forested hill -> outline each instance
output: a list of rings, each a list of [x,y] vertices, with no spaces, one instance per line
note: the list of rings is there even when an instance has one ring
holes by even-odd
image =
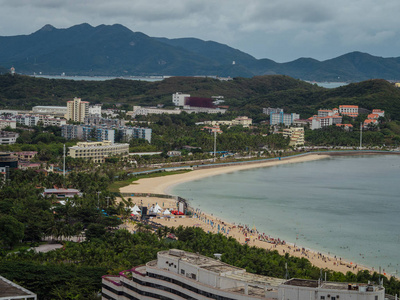
[[[68,75],[102,75],[121,76],[166,75],[181,76],[214,75],[222,77],[251,77],[259,75],[271,75],[280,74],[311,81],[358,81],[377,78],[392,80],[400,80],[400,57],[386,58],[374,56],[367,53],[355,52],[348,53],[338,57],[323,61],[319,61],[311,58],[300,58],[290,62],[279,63],[267,58],[257,59],[250,55],[239,50],[217,42],[190,38],[171,39],[151,37],[141,32],[134,32],[120,24],[94,26],[84,23],[64,29],[60,29],[47,25],[35,32],[27,35],[9,36],[0,36],[0,64],[8,69],[14,66],[17,72],[23,74],[39,73],[57,75],[65,72]]]
[[[390,83],[384,80],[371,80],[351,84],[334,89],[327,89],[286,76],[279,75],[259,76],[251,78],[236,78],[230,81],[221,81],[209,78],[181,77],[173,77],[156,82],[136,81],[119,79],[104,81],[82,81],[36,78],[18,75],[12,76],[8,74],[0,76],[0,108],[19,108],[30,109],[36,105],[66,105],[66,101],[70,100],[74,97],[79,97],[92,103],[115,104],[126,104],[130,110],[133,105],[150,105],[163,104],[167,106],[172,106],[171,95],[176,92],[188,93],[196,97],[208,97],[221,95],[225,97],[225,105],[230,106],[230,110],[236,110],[242,114],[259,114],[263,107],[282,107],[287,112],[295,112],[300,113],[303,119],[316,113],[319,108],[331,108],[346,104],[353,104],[368,109],[378,108],[383,109],[394,119],[400,120],[400,90]]]

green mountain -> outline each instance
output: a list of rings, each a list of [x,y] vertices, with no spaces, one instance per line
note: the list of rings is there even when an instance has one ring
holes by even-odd
[[[64,72],[68,75],[148,76],[155,75],[190,76],[251,77],[261,75],[275,75],[279,74],[310,81],[359,81],[377,78],[392,80],[400,79],[400,58],[386,58],[376,57],[365,53],[353,52],[330,60],[320,61],[309,58],[300,58],[291,62],[277,63],[269,59],[256,59],[250,55],[220,43],[192,38],[171,39],[150,37],[140,32],[134,32],[121,25],[101,25],[94,28],[88,24],[81,24],[65,29],[57,29],[50,25],[45,26],[32,34],[6,37],[0,37],[0,65],[9,68],[14,65],[17,72],[23,74],[30,74],[42,72],[43,74],[58,75]]]
[[[8,74],[0,76],[0,108],[19,108],[30,109],[36,105],[66,105],[66,101],[70,100],[74,97],[79,97],[92,103],[103,103],[109,105],[119,104],[126,105],[127,109],[132,109],[132,105],[151,105],[162,104],[172,107],[171,95],[178,91],[191,94],[196,97],[210,97],[214,95],[222,95],[226,98],[224,105],[230,106],[230,110],[236,111],[242,114],[260,114],[263,107],[282,107],[288,112],[295,112],[300,113],[302,118],[311,117],[319,108],[331,108],[346,104],[353,104],[371,110],[375,108],[384,109],[392,119],[400,120],[400,90],[385,80],[370,80],[351,84],[334,89],[326,89],[288,76],[276,75],[257,76],[252,78],[235,78],[230,81],[222,81],[210,78],[182,77],[173,77],[155,82],[118,79],[103,81],[79,81],[60,79],[48,79],[17,75],[13,76]]]

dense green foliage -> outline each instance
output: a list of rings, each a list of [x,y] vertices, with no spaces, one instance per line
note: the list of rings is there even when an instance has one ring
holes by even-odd
[[[319,108],[333,108],[345,104],[353,104],[370,110],[376,108],[383,109],[391,119],[400,120],[400,90],[385,80],[372,80],[352,84],[334,89],[327,89],[285,76],[261,76],[250,78],[236,78],[231,81],[221,81],[209,78],[174,77],[155,82],[150,82],[118,79],[105,81],[78,81],[35,78],[23,76],[0,75],[0,108],[21,108],[30,109],[36,105],[65,105],[67,101],[77,96],[92,103],[102,103],[108,106],[121,104],[123,109],[132,109],[132,105],[152,105],[161,104],[172,106],[171,95],[178,91],[191,94],[196,97],[210,97],[214,95],[222,95],[226,98],[224,105],[229,105],[229,110],[238,115],[245,115],[255,118],[259,121],[263,120],[260,115],[263,107],[281,107],[288,113],[293,112],[300,113],[302,119],[315,115]],[[268,119],[264,114],[264,120]]]

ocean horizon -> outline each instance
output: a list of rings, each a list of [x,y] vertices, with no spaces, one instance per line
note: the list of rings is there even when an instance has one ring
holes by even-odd
[[[398,199],[400,166],[400,155],[361,155],[359,156],[336,156],[320,160],[245,170],[214,176],[180,184],[173,187],[171,192],[188,200],[191,206],[229,222],[254,227],[260,232],[315,251],[339,257],[347,261],[372,268],[378,271],[380,266],[383,273],[397,276],[400,269],[400,233],[395,229],[400,228],[400,203]]]

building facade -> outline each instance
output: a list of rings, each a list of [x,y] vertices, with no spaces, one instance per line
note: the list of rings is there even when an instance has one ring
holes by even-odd
[[[287,280],[247,273],[246,270],[232,266],[215,259],[177,249],[171,249],[158,252],[156,261],[151,261],[145,265],[121,272],[119,276],[108,275],[102,276],[102,299],[115,300],[140,299],[163,299],[167,300],[198,299],[241,300],[250,299],[321,300],[385,300],[384,288],[369,284],[358,284],[336,283],[313,280],[307,280],[295,279]]]
[[[183,106],[187,103],[185,103],[186,98],[189,98],[190,96],[190,94],[184,94],[180,92],[179,92],[172,94],[172,101],[175,106]]]
[[[273,113],[284,113],[284,110],[281,108],[273,108],[269,107],[267,108],[263,108],[263,113],[267,115],[271,115]]]
[[[17,139],[19,136],[19,134],[14,132],[2,131],[0,131],[0,145],[2,145],[15,144]]]
[[[358,115],[358,110],[359,110],[358,106],[354,105],[340,105],[339,108],[339,113],[343,115],[346,115],[352,117],[357,117]]]
[[[304,128],[302,127],[291,127],[287,129],[282,130],[284,131],[283,132],[284,137],[289,137],[290,139],[289,146],[299,146],[304,145]]]
[[[86,116],[88,116],[89,112],[89,102],[83,101],[81,101],[81,98],[77,98],[75,97],[72,101],[68,101],[67,104],[67,120],[70,120],[83,123]]]
[[[36,106],[32,108],[32,113],[37,114],[43,114],[47,115],[60,116],[65,117],[67,114],[67,107],[65,106]]]
[[[69,152],[68,156],[75,158],[80,158],[85,159],[92,160],[99,163],[104,162],[106,157],[113,156],[120,156],[124,157],[128,156],[129,152],[129,144],[114,144],[110,141],[104,141],[102,142],[78,142],[76,146],[69,147]]]
[[[294,121],[295,120],[300,119],[300,115],[295,113],[287,114],[282,113],[284,112],[281,112],[277,113],[271,113],[270,116],[270,125],[274,125],[283,124],[286,126],[292,125]]]

